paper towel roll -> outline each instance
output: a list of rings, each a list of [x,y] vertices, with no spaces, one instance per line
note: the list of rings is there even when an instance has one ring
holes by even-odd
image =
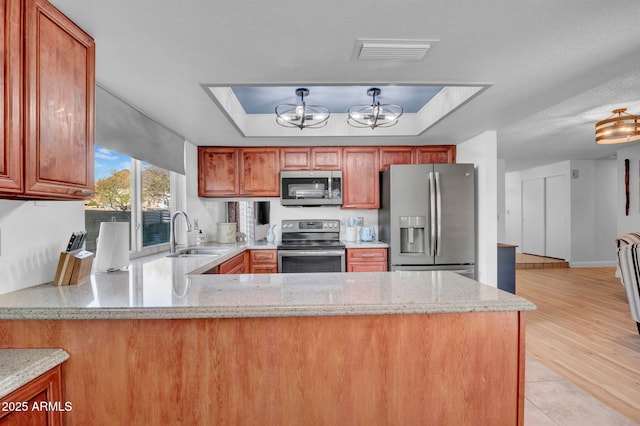
[[[97,242],[95,262],[95,272],[104,272],[124,268],[128,266],[129,262],[129,230],[130,226],[128,222],[101,222]]]

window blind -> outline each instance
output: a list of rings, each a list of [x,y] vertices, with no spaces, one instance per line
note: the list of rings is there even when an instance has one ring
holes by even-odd
[[[96,126],[95,144],[149,163],[181,174],[185,175],[184,150],[185,139],[159,123],[99,85],[96,85]]]

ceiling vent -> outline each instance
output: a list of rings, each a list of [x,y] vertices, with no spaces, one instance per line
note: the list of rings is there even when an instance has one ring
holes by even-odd
[[[422,60],[428,51],[437,40],[416,40],[394,39],[358,39],[354,51],[353,58],[357,60],[381,60],[404,61],[418,61]]]

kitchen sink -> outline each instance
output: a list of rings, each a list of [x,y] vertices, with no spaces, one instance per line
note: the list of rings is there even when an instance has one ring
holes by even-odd
[[[205,257],[219,256],[227,253],[231,249],[222,247],[191,247],[177,250],[178,251],[167,256],[168,257]]]

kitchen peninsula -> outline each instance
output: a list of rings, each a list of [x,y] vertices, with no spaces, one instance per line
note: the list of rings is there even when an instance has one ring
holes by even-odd
[[[73,410],[63,414],[69,424],[523,424],[524,376],[524,312],[535,308],[532,302],[449,272],[394,272],[372,273],[192,275],[212,260],[197,256],[186,258],[157,256],[151,260],[132,262],[128,271],[98,274],[75,286],[41,285],[0,296],[0,332],[3,348],[61,348],[70,355],[62,368],[63,398],[73,404]]]

